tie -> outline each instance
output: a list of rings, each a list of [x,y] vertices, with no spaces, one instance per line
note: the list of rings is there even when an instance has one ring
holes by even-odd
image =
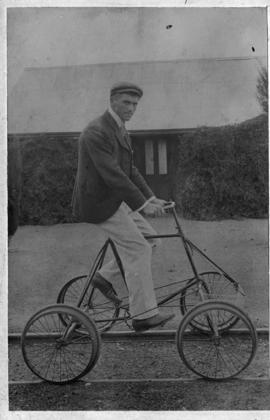
[[[123,123],[120,128],[121,133],[129,148],[131,149],[131,140],[129,135]]]

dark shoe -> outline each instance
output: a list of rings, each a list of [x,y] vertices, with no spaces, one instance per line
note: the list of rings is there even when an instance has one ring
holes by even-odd
[[[173,315],[175,314],[167,315],[168,316],[158,314],[146,319],[139,320],[141,319],[136,320],[135,318],[132,322],[132,325],[135,331],[142,331],[157,327],[158,326],[162,326],[175,316]]]
[[[122,300],[118,298],[114,289],[111,283],[104,278],[98,273],[96,273],[92,281],[92,286],[95,288],[99,289],[102,294],[108,299],[118,306],[121,304]]]

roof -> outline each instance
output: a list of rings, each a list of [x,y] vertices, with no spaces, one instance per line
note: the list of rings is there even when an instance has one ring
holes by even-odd
[[[244,58],[210,59],[193,59],[157,62],[114,63],[53,67],[26,68],[8,98],[8,133],[57,132],[80,132],[89,121],[102,113],[107,108],[110,86],[120,81],[129,81],[142,87],[144,94],[132,119],[128,124],[130,130],[161,130],[191,128],[199,126],[217,126],[237,123],[258,115],[261,111],[256,98],[256,83],[262,58]]]

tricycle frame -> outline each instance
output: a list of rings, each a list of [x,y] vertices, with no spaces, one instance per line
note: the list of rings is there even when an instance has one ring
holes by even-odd
[[[169,294],[164,298],[157,301],[157,306],[160,307],[173,299],[195,285],[199,282],[203,283],[204,282],[197,270],[192,253],[192,251],[195,251],[208,261],[213,266],[235,287],[236,292],[244,296],[244,293],[239,283],[227,273],[217,264],[211,259],[199,248],[193,243],[185,237],[176,212],[174,203],[170,203],[166,208],[171,210],[176,226],[177,233],[159,234],[145,236],[145,239],[181,238],[181,240],[191,268],[193,273],[191,278],[175,282],[183,285],[176,291]],[[87,277],[87,280],[81,294],[78,299],[77,306],[81,307],[83,301],[88,290],[91,285],[92,280],[95,274],[102,266],[109,248],[111,248],[114,257],[116,261],[123,279],[126,284],[123,266],[116,246],[112,239],[108,238],[100,250]],[[127,315],[121,317],[119,316],[101,320],[103,321],[96,320],[96,323],[110,321],[116,322],[117,321],[126,321]],[[170,282],[168,285],[159,287],[154,290],[174,284]],[[92,299],[93,289],[89,297],[89,301]],[[205,300],[204,294],[202,294],[202,301]],[[132,319],[129,313],[127,318]]]

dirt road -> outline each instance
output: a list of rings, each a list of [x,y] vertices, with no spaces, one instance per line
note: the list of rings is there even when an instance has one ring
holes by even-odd
[[[65,282],[75,276],[87,273],[92,261],[104,239],[97,228],[86,224],[64,224],[51,226],[26,226],[19,228],[11,244],[9,252],[9,286],[8,290],[9,316],[9,332],[20,332],[28,319],[35,311],[49,304],[55,303],[58,292]],[[268,327],[268,220],[245,219],[214,222],[202,222],[182,220],[183,228],[188,238],[202,249],[217,263],[240,282],[246,293],[245,308],[257,327]],[[153,258],[153,271],[155,285],[163,285],[170,281],[187,278],[192,275],[180,239],[164,239],[161,248],[157,250]],[[163,218],[151,219],[153,225],[159,233],[174,232],[174,223],[170,215]],[[198,258],[197,263],[202,272],[213,268]],[[179,322],[179,315],[166,327],[170,329],[175,328]]]
[[[217,384],[199,380],[195,381],[170,381],[156,382],[150,381],[138,382],[98,382],[80,383],[64,386],[53,386],[46,384],[41,384],[10,385],[10,410],[78,410],[82,411],[87,410],[105,411],[110,410],[166,410],[172,411],[223,410],[270,410],[269,396],[270,382],[261,380],[233,381],[233,380]],[[262,419],[259,413],[256,413],[256,419]],[[179,417],[183,418],[183,413],[179,413]],[[162,418],[167,418],[165,412]],[[102,413],[98,413],[104,418]],[[115,418],[119,418],[118,413]]]

